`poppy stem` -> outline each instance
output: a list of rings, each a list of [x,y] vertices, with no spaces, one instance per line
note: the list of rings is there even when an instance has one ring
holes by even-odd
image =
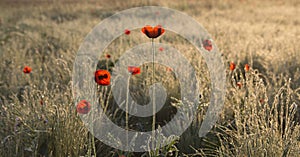
[[[109,70],[108,64],[108,60],[106,60],[106,69]]]
[[[125,105],[126,109],[126,114],[125,112],[126,116],[125,114],[126,118],[125,116],[126,120],[125,118],[126,128],[126,146],[128,150],[129,148],[129,142],[128,144],[129,140],[128,135],[129,127],[128,122],[129,124],[129,116],[128,112],[129,108],[128,104],[129,94],[129,90],[130,76],[128,79],[127,86],[126,101],[126,107]]]
[[[153,86],[152,97],[153,108],[152,119],[152,137],[153,135],[152,144],[152,149],[154,149],[155,148],[154,143],[155,139],[154,141],[155,137],[155,129],[156,117],[155,115],[156,111],[155,96],[155,86]],[[150,84],[154,85],[155,73],[155,53],[154,40],[152,37],[152,65],[153,69],[152,74],[152,83]]]

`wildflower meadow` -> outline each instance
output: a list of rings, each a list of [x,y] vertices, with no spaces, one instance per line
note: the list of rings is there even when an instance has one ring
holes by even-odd
[[[0,157],[57,157],[66,156],[133,157],[218,156],[222,157],[241,156],[265,156],[296,157],[300,156],[300,34],[299,27],[300,1],[296,0],[184,0],[180,1],[164,0],[127,1],[111,0],[89,0],[83,1],[73,0],[0,0]],[[176,32],[167,29],[163,23],[147,24],[140,28],[127,28],[120,30],[121,34],[105,47],[103,51],[99,50],[99,55],[86,59],[98,61],[91,73],[84,73],[89,64],[80,60],[80,49],[84,49],[84,42],[91,39],[86,37],[99,23],[124,10],[144,6],[157,6],[178,10],[185,16],[189,16],[202,25],[212,38],[202,36],[193,30],[183,27],[179,33],[196,36],[192,42]],[[224,104],[220,110],[216,121],[204,136],[198,135],[205,118],[212,116],[207,114],[216,95],[211,94],[220,88],[213,83],[220,78],[214,78],[212,70],[224,67]],[[106,130],[110,131],[109,126],[104,125],[101,121],[109,121],[125,132],[117,136],[113,129],[103,140],[96,137]],[[138,137],[131,136],[130,132],[141,132],[149,135],[143,146],[137,144]],[[205,56],[219,56],[223,62],[209,66]],[[139,61],[145,53],[150,61],[139,65],[133,64]],[[151,17],[176,18],[155,11]],[[139,103],[144,112],[133,110],[131,102]],[[108,38],[115,28],[111,26],[109,30],[98,34]],[[119,72],[126,75],[125,81],[118,84]],[[190,95],[197,96],[196,103],[188,101]],[[145,151],[127,151],[132,147]],[[159,137],[155,144],[151,137]],[[193,42],[201,46],[200,52]],[[159,62],[169,63],[174,66],[168,66]],[[178,25],[184,26],[184,22],[178,21]],[[95,96],[87,96],[83,93],[91,93]],[[163,128],[172,122],[172,127]],[[171,134],[166,137],[163,131]],[[196,40],[200,35],[202,40]],[[91,129],[91,125],[98,126]],[[181,131],[180,135],[174,134]]]

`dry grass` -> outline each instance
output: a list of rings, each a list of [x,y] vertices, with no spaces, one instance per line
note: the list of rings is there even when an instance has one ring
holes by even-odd
[[[227,70],[227,92],[225,107],[215,128],[210,132],[206,138],[198,138],[197,133],[210,99],[210,80],[208,70],[203,59],[200,55],[196,55],[195,50],[190,44],[175,34],[168,32],[158,40],[163,43],[169,43],[180,51],[196,69],[202,96],[198,114],[191,127],[187,129],[181,137],[159,151],[150,153],[128,154],[134,156],[148,155],[157,156],[277,156],[298,156],[300,152],[300,111],[299,107],[300,103],[300,64],[299,25],[300,3],[296,0],[251,1],[247,0],[180,1],[176,3],[170,0],[158,1],[140,1],[132,0],[125,2],[116,0],[104,1],[67,2],[63,1],[19,1],[12,2],[0,1],[0,79],[0,156],[90,156],[96,152],[98,156],[116,156],[126,153],[109,147],[94,139],[85,127],[75,110],[71,86],[73,62],[79,47],[88,32],[103,19],[119,11],[136,6],[153,5],[167,6],[184,12],[191,16],[201,23],[211,34],[223,56],[227,68],[231,60],[237,64],[237,68],[233,71]],[[170,108],[171,104],[177,102],[170,97],[178,98],[178,83],[171,73],[166,73],[160,65],[156,65],[157,81],[163,81],[169,92],[166,108],[161,111],[158,119],[169,119],[172,114],[165,114]],[[133,30],[131,40],[122,37],[118,38],[104,52],[112,55],[111,61],[115,62],[127,48],[149,41],[138,34],[140,30]],[[138,102],[147,102],[149,98],[146,92],[147,86],[143,88],[138,88],[146,73],[142,73],[139,77],[133,79],[131,89],[140,91],[131,93]],[[114,109],[113,102],[108,101],[110,116],[118,123],[124,117],[124,113]],[[28,75],[22,74],[22,68],[26,65],[33,67],[33,72]],[[246,73],[243,68],[247,62],[252,69]],[[142,119],[146,128],[150,119]],[[139,119],[131,117],[131,123],[136,123]],[[105,61],[104,56],[100,56],[100,63]],[[237,87],[237,82],[241,82],[242,88]],[[137,129],[133,125],[131,129]]]

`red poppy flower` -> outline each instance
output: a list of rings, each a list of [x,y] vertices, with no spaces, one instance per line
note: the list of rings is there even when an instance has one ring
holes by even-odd
[[[241,82],[237,82],[237,85],[240,89],[242,87],[242,83]]]
[[[43,99],[40,99],[40,105],[44,105],[44,103]]]
[[[265,101],[264,99],[263,99],[261,99],[259,100],[262,105]]]
[[[250,68],[251,67],[247,64],[246,63],[244,68],[246,72],[248,72]]]
[[[207,51],[211,51],[212,49],[212,44],[211,40],[204,40],[203,42],[203,46]]]
[[[31,72],[32,70],[29,66],[25,66],[23,70],[24,73],[26,74]]]
[[[233,71],[236,67],[235,63],[234,62],[230,62],[230,70]]]
[[[164,49],[165,48],[161,47],[160,46],[159,51],[163,51]]]
[[[125,29],[124,33],[127,35],[128,35],[132,32],[130,30],[126,29]]]
[[[106,54],[105,57],[106,58],[108,59],[112,57],[111,56],[110,54]]]
[[[109,72],[106,70],[97,70],[95,73],[95,78],[94,78],[96,83],[99,85],[105,86],[110,85],[110,77],[111,77]]]
[[[128,66],[128,71],[133,75],[140,74],[140,68],[138,67],[132,66]]]
[[[90,111],[91,107],[90,103],[85,100],[81,100],[77,105],[76,108],[77,112],[81,114],[86,114]]]
[[[163,34],[165,31],[160,25],[158,25],[154,27],[148,25],[144,27],[140,30],[149,38],[156,38]]]
[[[171,72],[172,70],[173,72],[172,68],[168,67],[167,66],[167,71]]]

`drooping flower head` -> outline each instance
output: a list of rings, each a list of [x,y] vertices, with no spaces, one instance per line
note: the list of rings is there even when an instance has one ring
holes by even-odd
[[[91,107],[90,103],[85,100],[82,100],[77,104],[76,109],[79,114],[86,114],[90,111]]]
[[[105,86],[110,85],[110,77],[111,77],[109,72],[106,70],[105,70],[99,69],[101,70],[97,70],[95,73],[95,77],[94,78],[96,83],[99,85]]]
[[[140,68],[135,66],[128,66],[128,72],[132,74],[130,75],[133,75],[140,74]]]
[[[25,74],[29,74],[32,70],[29,66],[25,66],[23,69],[23,71]]]
[[[163,34],[165,31],[162,27],[163,26],[158,25],[154,27],[147,25],[140,30],[149,38],[156,38]]]

